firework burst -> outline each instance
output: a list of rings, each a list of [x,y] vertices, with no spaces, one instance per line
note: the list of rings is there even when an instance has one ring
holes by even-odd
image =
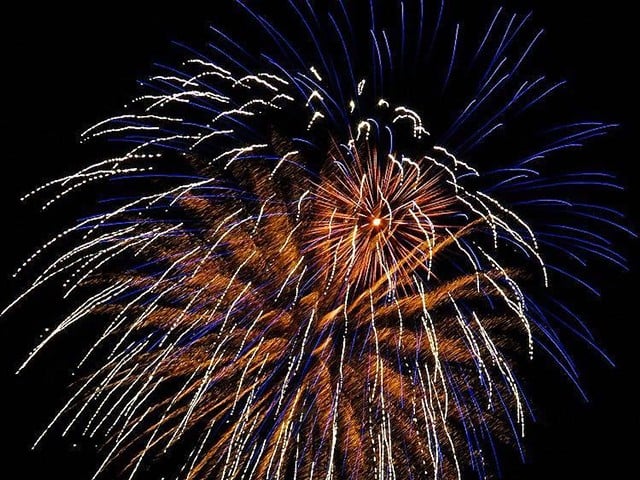
[[[571,123],[550,129],[545,138],[525,153],[512,153],[503,141],[489,161],[486,148],[503,129],[562,85],[523,71],[540,32],[529,33],[530,15],[508,15],[500,9],[473,47],[462,44],[459,25],[445,26],[442,9],[429,13],[421,2],[394,2],[390,16],[372,1],[363,9],[334,1],[322,12],[303,2],[290,1],[289,14],[301,24],[286,27],[237,0],[233,5],[257,31],[255,42],[215,28],[210,52],[193,52],[177,67],[167,67],[143,83],[144,91],[122,112],[85,130],[82,141],[119,140],[126,147],[78,172],[43,185],[24,198],[55,192],[43,208],[88,185],[110,195],[101,202],[112,207],[87,217],[51,239],[20,267],[19,274],[51,251],[51,260],[17,302],[44,284],[60,279],[67,297],[76,299],[76,308],[38,345],[20,369],[62,332],[89,317],[106,325],[78,366],[96,365],[38,439],[37,445],[54,426],[104,440],[105,454],[96,476],[119,464],[129,479],[151,464],[162,464],[163,474],[188,479],[461,479],[471,470],[484,479],[491,473],[496,442],[521,442],[528,407],[515,369],[516,360],[532,357],[536,343],[575,379],[576,374],[552,322],[566,307],[535,301],[538,292],[556,277],[568,276],[588,287],[561,265],[545,263],[545,254],[560,251],[579,261],[587,254],[622,263],[605,238],[580,225],[582,219],[617,226],[606,209],[569,199],[565,185],[615,187],[604,175],[567,173],[545,176],[537,170],[543,159],[605,133],[612,125],[593,122]],[[470,94],[450,85],[464,75]]]

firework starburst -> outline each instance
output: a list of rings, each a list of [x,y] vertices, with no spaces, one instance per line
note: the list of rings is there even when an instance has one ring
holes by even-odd
[[[431,19],[422,2],[395,2],[389,21],[375,1],[351,8],[337,0],[320,12],[304,2],[291,1],[289,14],[301,24],[284,26],[239,1],[231,3],[256,30],[255,41],[214,28],[216,40],[209,52],[191,52],[178,67],[167,67],[144,82],[144,90],[124,111],[85,130],[82,141],[118,140],[126,146],[73,174],[47,183],[24,198],[55,192],[45,209],[82,187],[108,193],[102,209],[55,236],[23,264],[18,274],[50,254],[50,260],[14,304],[45,284],[59,279],[76,308],[36,347],[20,370],[62,332],[89,317],[106,325],[78,366],[94,365],[36,443],[55,427],[104,440],[105,454],[96,477],[117,465],[132,479],[147,465],[163,464],[163,478],[212,479],[462,479],[472,470],[483,479],[491,474],[496,442],[521,442],[528,408],[515,364],[533,356],[536,342],[563,366],[572,365],[550,320],[556,315],[536,299],[555,274],[569,275],[562,266],[545,262],[546,253],[560,250],[580,259],[586,253],[618,262],[605,238],[575,225],[595,207],[569,200],[563,185],[606,186],[598,174],[544,176],[537,165],[547,156],[573,147],[613,126],[601,123],[571,123],[550,130],[553,137],[536,144],[523,156],[507,158],[516,149],[502,138],[495,157],[485,149],[506,125],[562,86],[524,71],[539,32],[529,33],[530,15],[507,15],[500,9],[473,49],[462,43],[459,24],[446,28],[441,8]],[[452,89],[457,74],[467,80],[471,94]],[[548,223],[544,208],[555,218],[573,218],[575,223]],[[594,224],[613,221],[591,215]]]

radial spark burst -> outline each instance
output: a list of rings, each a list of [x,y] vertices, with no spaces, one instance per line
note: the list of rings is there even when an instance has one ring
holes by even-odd
[[[514,443],[520,451],[528,409],[515,365],[532,357],[537,345],[575,380],[577,373],[561,342],[563,328],[591,338],[566,306],[545,298],[544,288],[570,279],[591,290],[579,276],[586,256],[624,263],[597,228],[616,225],[617,212],[579,200],[581,188],[617,188],[607,175],[549,167],[547,160],[609,130],[613,125],[595,122],[548,125],[536,136],[519,120],[563,85],[526,70],[527,60],[542,32],[532,30],[530,16],[497,12],[485,32],[463,43],[460,25],[446,22],[443,5],[429,11],[421,1],[349,3],[334,0],[323,10],[292,0],[285,10],[256,10],[241,1],[229,2],[230,14],[240,16],[228,32],[213,27],[214,41],[206,51],[191,51],[178,67],[166,67],[142,83],[143,92],[122,113],[100,122],[82,133],[83,141],[118,140],[107,156],[76,173],[47,183],[24,198],[53,193],[44,210],[82,187],[103,195],[100,209],[52,238],[21,266],[19,273],[51,258],[17,302],[44,285],[58,279],[76,308],[37,346],[21,368],[65,331],[90,318],[104,328],[78,364],[85,378],[36,442],[37,446],[53,427],[103,441],[105,454],[95,476],[122,473],[126,479],[157,469],[159,478],[210,479],[436,479],[487,478],[495,468],[496,443]]]

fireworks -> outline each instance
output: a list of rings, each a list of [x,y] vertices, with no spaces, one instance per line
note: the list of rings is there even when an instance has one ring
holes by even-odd
[[[101,440],[107,448],[95,477],[119,465],[125,478],[134,478],[148,465],[162,465],[162,477],[233,479],[462,479],[472,471],[482,479],[491,474],[496,442],[521,443],[528,405],[514,365],[534,356],[536,343],[575,379],[575,371],[553,323],[566,307],[542,300],[539,292],[563,275],[589,286],[555,260],[559,251],[580,263],[585,255],[622,263],[605,238],[581,223],[616,225],[614,211],[572,199],[565,186],[615,187],[603,174],[539,172],[543,159],[607,132],[613,125],[588,121],[553,127],[524,154],[499,132],[563,85],[524,70],[540,32],[530,32],[530,15],[508,15],[500,9],[473,47],[463,43],[459,24],[446,25],[441,8],[430,14],[421,2],[395,2],[389,13],[373,2],[349,8],[339,0],[320,11],[294,0],[282,25],[241,2],[232,3],[257,32],[254,40],[214,28],[215,41],[208,52],[192,52],[178,67],[167,67],[143,83],[144,91],[119,114],[94,125],[82,134],[83,141],[118,140],[123,147],[76,173],[45,184],[24,197],[48,195],[44,209],[83,187],[107,193],[102,209],[52,238],[19,268],[19,275],[49,255],[50,260],[14,304],[45,284],[58,280],[77,307],[30,353],[21,370],[62,332],[87,319],[104,323],[103,333],[91,344],[77,368],[95,367],[35,442],[37,446],[54,427]],[[464,76],[469,92],[451,85]]]

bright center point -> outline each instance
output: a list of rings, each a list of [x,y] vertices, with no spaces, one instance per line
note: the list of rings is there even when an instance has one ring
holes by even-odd
[[[372,225],[375,227],[379,227],[382,223],[382,222],[381,218],[377,218],[377,217],[372,220]]]

